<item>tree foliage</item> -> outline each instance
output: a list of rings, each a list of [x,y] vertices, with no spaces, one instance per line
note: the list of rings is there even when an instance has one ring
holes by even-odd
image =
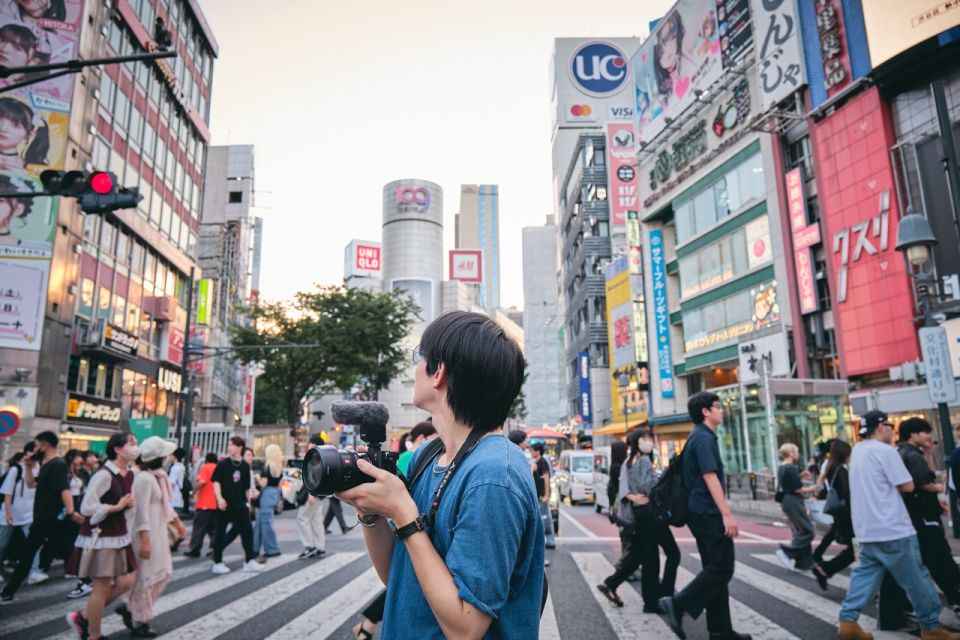
[[[261,370],[257,385],[265,385],[274,394],[264,393],[269,402],[271,396],[281,404],[282,413],[288,424],[296,424],[301,400],[309,393],[324,393],[359,386],[361,393],[368,396],[385,387],[402,372],[407,355],[401,341],[408,333],[417,307],[400,291],[382,293],[340,286],[321,286],[312,291],[297,293],[291,302],[261,302],[244,310],[250,324],[235,324],[230,329],[232,344],[236,347],[248,347],[236,352],[233,357],[244,364],[259,363]],[[306,348],[274,348],[280,345],[292,345]],[[263,417],[267,417],[269,406],[264,408]]]

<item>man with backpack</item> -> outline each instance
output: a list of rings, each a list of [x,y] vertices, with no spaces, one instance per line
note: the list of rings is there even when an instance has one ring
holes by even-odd
[[[357,467],[375,480],[337,494],[340,499],[356,508],[372,563],[388,588],[381,638],[497,637],[506,640],[525,640],[539,636],[539,617],[544,595],[544,534],[533,477],[523,453],[503,436],[501,428],[523,382],[524,360],[520,348],[493,319],[479,313],[455,311],[442,315],[427,326],[412,356],[416,366],[413,405],[430,413],[440,438],[418,450],[411,461],[410,491],[400,478],[361,459]]]
[[[30,460],[34,450],[34,444],[31,440],[24,448],[23,452],[18,452],[12,457],[7,471],[0,482],[0,536],[0,563],[6,558],[17,558],[17,551],[26,541],[33,518],[33,511],[35,488],[28,487],[25,479],[24,465],[37,465]],[[29,584],[39,583],[43,574],[39,571],[38,556],[35,555],[28,579]]]
[[[698,392],[688,399],[688,412],[695,425],[680,457],[683,485],[689,492],[686,522],[696,541],[702,564],[702,571],[677,596],[660,598],[659,604],[665,611],[664,616],[672,631],[683,640],[686,636],[681,626],[684,613],[696,619],[705,609],[710,640],[750,640],[751,636],[733,631],[729,605],[728,583],[733,577],[735,560],[733,539],[738,535],[738,524],[732,513],[724,495],[724,471],[717,440],[716,430],[723,421],[723,407],[718,396],[710,392]]]

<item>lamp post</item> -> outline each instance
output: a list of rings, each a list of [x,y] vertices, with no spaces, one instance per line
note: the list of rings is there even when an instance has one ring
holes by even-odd
[[[630,382],[628,374],[624,372],[620,374],[618,379],[619,389],[623,397],[623,403],[624,423],[625,429],[624,434],[625,438],[629,429],[628,414],[628,392],[624,391],[629,389]]]
[[[934,316],[934,311],[930,295],[936,296],[936,283],[931,262],[931,248],[938,243],[925,216],[915,213],[909,202],[906,212],[897,225],[897,239],[896,250],[903,253],[909,275],[917,285],[917,294],[919,299],[925,327],[935,327],[939,326]],[[952,428],[948,404],[944,402],[937,402],[945,460],[947,460],[954,447]],[[930,290],[932,284],[934,290],[932,294]]]

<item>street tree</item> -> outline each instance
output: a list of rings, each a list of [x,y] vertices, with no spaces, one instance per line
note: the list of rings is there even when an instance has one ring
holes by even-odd
[[[302,399],[309,394],[317,394],[359,387],[364,395],[374,395],[402,372],[407,355],[402,343],[410,328],[417,307],[400,291],[382,293],[341,286],[318,286],[315,290],[296,293],[292,301],[258,303],[244,310],[248,323],[232,325],[230,329],[232,345],[243,349],[235,352],[233,358],[244,364],[257,363],[261,370],[258,382],[274,392],[272,396],[281,402],[278,410],[290,426],[297,423]],[[276,348],[280,345],[303,345],[303,348]]]

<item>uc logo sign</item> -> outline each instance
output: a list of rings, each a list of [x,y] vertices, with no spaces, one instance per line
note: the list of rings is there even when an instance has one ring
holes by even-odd
[[[621,49],[610,43],[594,41],[583,44],[573,52],[568,69],[572,80],[582,92],[592,96],[603,97],[615,94],[624,87],[627,77],[627,57]]]
[[[395,200],[399,210],[404,211],[412,209],[421,213],[425,212],[429,209],[431,201],[431,195],[429,190],[424,187],[416,187],[404,186],[395,188]]]

